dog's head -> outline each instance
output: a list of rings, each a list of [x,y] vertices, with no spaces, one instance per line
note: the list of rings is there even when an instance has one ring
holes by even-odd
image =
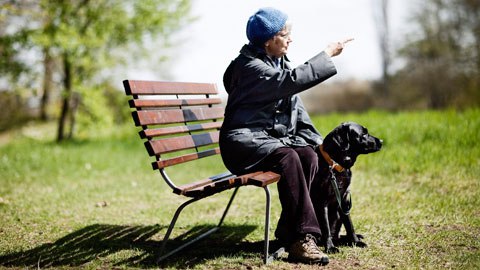
[[[351,168],[354,164],[358,155],[371,153],[379,151],[382,146],[382,140],[369,134],[367,128],[363,127],[363,126],[353,122],[346,122],[338,126],[325,137],[323,144],[323,148],[330,156],[335,161],[345,168]]]

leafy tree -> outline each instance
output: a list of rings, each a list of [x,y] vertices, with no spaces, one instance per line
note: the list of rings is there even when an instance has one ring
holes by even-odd
[[[169,36],[189,21],[190,0],[150,0],[134,1],[112,0],[51,0],[27,1],[10,1],[4,5],[15,11],[18,16],[25,24],[12,34],[2,36],[2,40],[14,39],[23,48],[36,48],[42,57],[43,75],[44,100],[47,100],[52,87],[52,82],[56,77],[62,90],[57,140],[60,141],[73,136],[76,119],[76,109],[82,109],[95,123],[100,120],[108,122],[113,117],[101,117],[106,115],[100,108],[104,107],[107,102],[105,97],[92,91],[101,91],[100,87],[108,78],[109,74],[105,70],[110,69],[126,60],[132,53],[123,51],[122,55],[117,52],[130,48],[135,44],[138,50],[142,50],[142,46],[146,40],[158,42],[160,47],[168,46]],[[17,33],[25,33],[26,41],[21,43]]]
[[[414,89],[416,93],[411,97],[424,99],[428,108],[442,108],[448,106],[464,106],[480,104],[480,95],[478,90],[480,86],[480,2],[476,0],[427,0],[420,2],[412,18],[417,30],[409,36],[405,46],[400,50],[400,54],[406,59],[406,67],[397,74],[397,81],[402,82],[398,91],[405,91],[405,81]]]
[[[29,71],[29,66],[22,60],[21,53],[27,43],[28,37],[28,33],[24,27],[26,22],[21,18],[23,11],[29,6],[27,1],[7,1],[5,2],[0,2],[0,72],[4,80],[9,78],[12,82],[18,80],[22,74]]]

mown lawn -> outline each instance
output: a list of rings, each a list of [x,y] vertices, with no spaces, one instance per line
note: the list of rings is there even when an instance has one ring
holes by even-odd
[[[342,247],[341,252],[330,256],[330,264],[325,267],[289,263],[280,259],[267,267],[262,265],[264,192],[260,189],[249,187],[242,188],[227,217],[225,227],[212,237],[204,240],[158,267],[154,262],[155,256],[175,208],[185,199],[172,194],[157,172],[151,170],[151,162],[132,124],[112,130],[111,135],[60,144],[52,143],[55,129],[52,125],[34,125],[3,135],[0,146],[0,268],[47,268],[124,269],[128,268],[215,269],[480,269],[480,109],[464,110],[388,113],[375,111],[359,114],[340,114],[314,117],[316,125],[324,136],[339,123],[345,121],[356,121],[368,127],[371,133],[384,139],[384,148],[380,152],[360,157],[353,169],[354,175],[352,187],[353,199],[352,215],[357,231],[365,236],[369,247],[365,249]],[[228,198],[229,192],[208,199],[185,211],[178,222],[172,246],[216,223]],[[171,177],[185,180],[210,175],[222,169],[221,159],[206,159],[197,167],[175,167],[169,172]],[[275,186],[273,189],[272,224],[276,223],[280,210]]]

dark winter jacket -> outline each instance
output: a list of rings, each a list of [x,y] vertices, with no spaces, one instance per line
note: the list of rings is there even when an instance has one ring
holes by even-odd
[[[224,83],[226,90],[229,95],[225,113],[225,119],[220,132],[220,146],[222,158],[227,168],[235,174],[245,173],[278,147],[317,145],[322,143],[322,138],[313,125],[307,112],[304,107],[300,98],[297,94],[327,79],[336,74],[336,68],[328,55],[322,52],[303,64],[293,69],[289,67],[287,58],[283,56],[278,65],[261,49],[246,44],[241,50],[239,55],[228,67],[224,75]]]

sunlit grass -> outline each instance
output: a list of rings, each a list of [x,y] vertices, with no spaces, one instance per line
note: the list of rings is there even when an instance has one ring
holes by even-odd
[[[10,141],[0,146],[0,267],[78,267],[91,269],[104,268],[157,268],[153,261],[159,245],[175,209],[185,199],[173,194],[150,164],[154,159],[149,158],[133,124],[111,131],[113,135],[59,144],[53,143],[52,126],[35,126],[11,134]],[[341,253],[332,255],[329,269],[421,269],[477,269],[480,264],[480,146],[480,109],[391,113],[375,111],[359,114],[338,114],[314,117],[314,122],[323,135],[343,121],[355,121],[368,127],[370,132],[384,140],[384,148],[380,152],[359,157],[355,166],[352,186],[353,200],[352,216],[358,232],[364,234],[369,245],[368,249],[342,248]],[[215,236],[200,243],[181,256],[174,258],[161,268],[179,268],[244,269],[248,267],[263,268],[261,258],[263,227],[264,193],[261,189],[247,187],[241,189],[226,220],[227,227]],[[178,222],[179,229],[174,236],[217,223],[231,192],[224,192],[185,210]],[[174,167],[168,172],[172,178],[185,182],[192,178],[202,178],[223,170],[219,156],[203,160],[202,165]],[[312,266],[298,265],[277,261],[267,269],[317,269]],[[272,222],[274,226],[280,211],[276,189],[273,186]]]

